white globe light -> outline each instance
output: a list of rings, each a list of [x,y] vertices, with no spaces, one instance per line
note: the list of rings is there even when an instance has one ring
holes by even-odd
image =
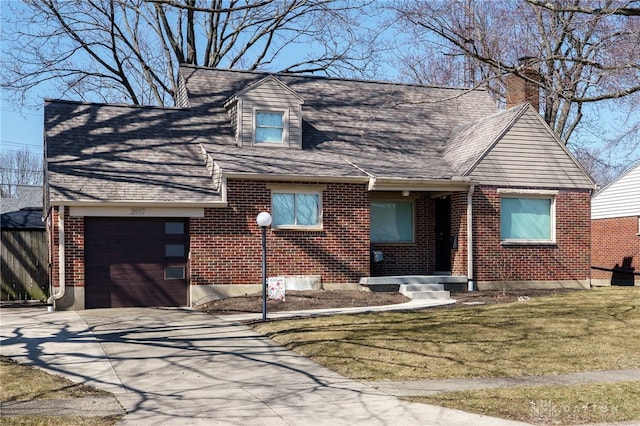
[[[267,212],[262,212],[257,215],[256,221],[259,226],[264,227],[270,226],[272,222],[272,216]]]

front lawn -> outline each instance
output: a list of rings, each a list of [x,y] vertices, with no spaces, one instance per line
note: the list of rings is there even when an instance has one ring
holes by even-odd
[[[49,374],[39,369],[17,363],[8,358],[0,357],[0,401],[4,402],[17,401],[30,401],[46,399],[57,399],[99,397],[107,397],[112,394],[95,388],[72,382],[60,376]],[[81,426],[85,425],[100,426],[116,425],[122,416],[86,417],[75,416],[72,412],[65,416],[59,416],[49,415],[45,412],[13,416],[9,416],[3,413],[0,417],[0,425],[7,426],[11,425],[34,426],[52,425],[63,426]]]
[[[492,389],[445,393],[411,398],[412,401],[438,405],[471,412],[516,420],[534,424],[553,425],[574,425],[578,424],[619,422],[640,420],[640,382],[624,382],[620,383],[591,384],[567,386],[545,386]]]
[[[531,376],[640,367],[640,288],[604,288],[537,297],[516,303],[448,309],[429,309],[417,312],[395,312],[310,318],[255,324],[256,329],[288,347],[350,378],[365,381]],[[466,411],[538,424],[566,425],[579,423],[640,420],[640,382],[564,386],[519,387],[438,394],[434,396],[410,398],[416,401],[456,408]]]
[[[278,321],[255,325],[256,329],[288,347],[348,377],[359,380],[404,380],[541,375],[600,370],[636,368],[640,367],[640,288],[605,288],[558,294],[509,304],[451,309],[431,309],[415,312],[396,312],[349,315]]]

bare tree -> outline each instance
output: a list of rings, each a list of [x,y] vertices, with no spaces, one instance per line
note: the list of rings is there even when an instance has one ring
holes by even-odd
[[[599,5],[594,2],[583,4],[569,4],[557,2],[556,3],[552,3],[546,0],[525,0],[533,5],[546,8],[552,11],[557,12],[563,11],[566,12],[575,12],[596,15],[612,15],[635,16],[640,16],[640,1],[636,0],[612,2],[604,5]]]
[[[0,196],[6,198],[12,198],[17,196],[17,188],[22,185],[42,185],[43,179],[43,166],[42,157],[25,148],[21,150],[9,150],[3,149],[0,153]]]
[[[366,20],[360,15],[370,0],[218,0],[29,0],[13,7],[17,8],[3,27],[3,37],[13,47],[3,53],[1,86],[10,89],[14,102],[23,102],[31,91],[43,83],[56,84],[57,96],[109,102],[127,102],[137,104],[174,105],[177,91],[177,66],[182,63],[212,67],[239,68],[248,70],[265,69],[277,71],[365,75],[373,63],[373,43],[363,42],[360,26]]]
[[[394,10],[400,22],[409,23],[413,31],[411,39],[422,45],[438,43],[441,54],[435,57],[439,61],[444,57],[454,62],[464,75],[454,75],[457,81],[449,82],[486,86],[502,101],[505,96],[504,77],[509,74],[516,74],[539,86],[542,92],[542,113],[546,121],[566,143],[584,116],[584,106],[605,100],[616,99],[640,93],[640,18],[631,15],[633,1],[588,1],[589,9],[580,12],[570,8],[552,8],[558,2],[461,0],[431,1],[409,1]],[[433,76],[413,75],[422,81]],[[581,8],[583,1],[577,0],[571,4]],[[415,58],[408,57],[403,61],[415,63]],[[601,13],[584,13],[596,10]],[[416,67],[407,67],[414,72]],[[528,73],[533,68],[537,73]]]
[[[403,49],[398,61],[405,79],[425,83],[487,88],[500,103],[505,101],[507,75],[515,74],[540,87],[541,113],[549,125],[584,162],[599,182],[605,183],[640,156],[640,17],[638,0],[575,0],[571,2],[540,0],[438,0],[410,1],[392,4],[395,21],[403,26],[398,32],[412,47]],[[606,115],[617,118],[614,131],[602,127],[596,118]]]

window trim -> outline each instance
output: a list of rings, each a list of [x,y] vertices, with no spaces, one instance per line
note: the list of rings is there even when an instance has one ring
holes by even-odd
[[[369,235],[370,243],[378,245],[411,245],[416,243],[416,199],[413,197],[378,197],[370,199],[369,203],[370,229]],[[412,218],[411,241],[373,241],[371,234],[371,203],[391,203],[391,202],[395,203],[402,202],[411,202]]]
[[[500,198],[500,214],[499,219],[500,239],[502,245],[557,245],[556,224],[556,201],[559,191],[553,190],[511,189],[513,188],[501,188],[497,191]],[[514,238],[502,239],[502,198],[539,199],[543,199],[550,200],[549,212],[550,220],[550,239],[516,239]]]
[[[290,186],[268,185],[268,187],[271,191],[270,198],[272,215],[273,213],[273,194],[297,194],[318,195],[318,223],[311,225],[297,225],[293,224],[279,225],[275,225],[275,219],[271,229],[278,230],[284,230],[319,231],[323,230],[323,194],[324,186]]]
[[[186,266],[184,265],[165,265],[164,268],[164,280],[185,280],[186,278]],[[181,277],[176,277],[170,276],[166,273],[169,269],[173,269],[174,271],[180,269],[181,273],[182,273]]]
[[[270,107],[252,106],[252,145],[257,146],[280,147],[284,147],[288,146],[289,134],[289,108],[276,108]],[[257,141],[256,135],[258,130],[257,119],[257,112],[272,113],[282,113],[282,142],[265,142]]]

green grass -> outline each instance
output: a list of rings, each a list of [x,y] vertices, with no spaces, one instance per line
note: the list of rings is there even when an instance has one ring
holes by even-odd
[[[640,382],[624,382],[622,383],[567,386],[547,386],[493,389],[444,393],[431,396],[409,398],[415,402],[420,402],[482,414],[505,418],[535,424],[565,425],[640,420]]]
[[[367,381],[530,376],[640,367],[640,288],[603,288],[530,299],[526,302],[455,309],[434,309],[415,312],[384,313],[313,318],[272,322],[255,325],[256,329],[288,347],[350,378]],[[411,400],[536,424],[561,425],[640,420],[640,382],[560,386],[519,387],[436,394],[432,396],[410,398]]]
[[[0,399],[2,401],[27,401],[37,399],[52,399],[75,398],[95,396],[109,396],[110,394],[104,391],[91,387],[75,383],[62,377],[46,373],[42,370],[29,366],[23,365],[4,357],[0,357],[0,364]]]
[[[112,426],[117,424],[120,420],[122,416],[92,417],[66,416],[22,415],[24,416],[0,416],[0,425],[5,426]]]
[[[8,358],[0,357],[0,400],[4,402],[13,401],[29,401],[43,399],[58,399],[92,397],[106,397],[111,395],[110,393],[88,386],[75,383],[62,377],[50,374],[36,368],[20,364]],[[15,416],[0,415],[0,425],[27,425],[31,426],[50,425],[61,425],[65,426],[88,425],[107,426],[116,424],[123,416],[87,417],[74,416],[72,412],[69,416],[50,416],[39,414]]]
[[[288,347],[348,377],[359,380],[404,380],[541,375],[613,369],[637,368],[640,364],[640,288],[607,288],[559,294],[516,303],[446,310],[433,309],[414,312],[396,312],[350,315],[279,321],[255,325],[256,329]]]

